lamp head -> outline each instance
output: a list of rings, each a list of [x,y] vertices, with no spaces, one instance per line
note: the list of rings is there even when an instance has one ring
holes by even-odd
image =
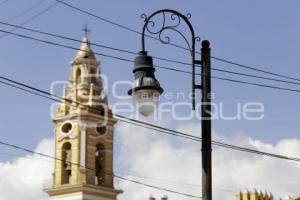
[[[151,115],[157,107],[159,100],[159,96],[163,93],[163,89],[160,85],[158,79],[157,81],[154,74],[155,70],[153,66],[153,61],[152,57],[147,55],[147,52],[141,51],[135,59],[134,63],[134,69],[133,71],[135,80],[134,80],[132,89],[128,90],[128,94],[132,96],[135,103],[139,111],[142,115],[147,116]]]

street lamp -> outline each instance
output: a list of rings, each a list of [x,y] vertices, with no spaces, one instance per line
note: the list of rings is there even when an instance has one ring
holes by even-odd
[[[164,92],[154,74],[155,71],[152,57],[148,55],[145,49],[145,31],[153,35],[158,35],[158,39],[163,43],[166,44],[170,43],[170,38],[167,36],[163,37],[163,33],[168,30],[178,33],[185,41],[191,54],[192,59],[191,63],[192,69],[192,85],[191,89],[192,97],[192,109],[195,110],[195,89],[201,89],[202,93],[201,105],[202,121],[202,149],[201,147],[202,155],[202,194],[203,200],[212,200],[212,183],[211,150],[211,78],[210,55],[210,43],[206,40],[202,41],[201,56],[201,60],[196,60],[195,57],[196,52],[195,49],[195,45],[196,41],[200,41],[200,38],[195,36],[194,30],[189,20],[191,16],[190,13],[186,16],[174,10],[168,9],[163,9],[155,12],[148,17],[144,13],[142,16],[145,20],[141,36],[142,36],[142,50],[136,58],[133,72],[135,80],[132,88],[128,92],[133,98],[138,107],[139,112],[143,115],[148,116],[152,114],[157,106],[159,100],[159,96]],[[191,42],[180,32],[179,27],[181,23],[182,19],[190,30],[191,36]],[[195,68],[196,65],[201,65],[201,85],[197,85],[195,81],[196,77]],[[153,30],[156,26],[154,20],[157,16],[161,16],[162,21],[159,26],[158,30]],[[170,22],[168,23],[168,18]]]
[[[153,60],[151,56],[148,56],[146,51],[141,51],[135,59],[134,66],[133,74],[134,73],[135,80],[133,84],[133,88],[128,91],[128,94],[133,96],[135,103],[136,103],[140,113],[145,116],[148,116],[152,114],[157,106],[159,101],[159,96],[163,93],[163,89],[161,88],[159,83],[156,79],[154,74],[155,70],[153,66]]]

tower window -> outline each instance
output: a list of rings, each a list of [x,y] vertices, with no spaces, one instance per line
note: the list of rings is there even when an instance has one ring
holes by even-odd
[[[104,185],[105,183],[105,149],[104,145],[100,144],[98,144],[96,145],[95,158],[95,167],[96,171],[95,178],[95,185]]]
[[[94,83],[96,82],[97,74],[96,73],[96,69],[92,68],[91,67],[90,72],[91,82]]]
[[[107,128],[106,130],[106,126],[101,124],[97,124],[96,130],[99,135],[103,135],[106,134]]]
[[[71,144],[68,142],[67,142],[63,144],[62,151],[61,169],[61,184],[68,184],[70,183],[72,168],[71,161],[72,163],[72,151]]]
[[[75,79],[77,83],[80,83],[81,81],[81,69],[79,68],[76,69]]]
[[[73,126],[72,125],[70,122],[67,122],[63,124],[61,128],[61,131],[64,133],[69,133],[72,129]]]
[[[96,75],[96,69],[95,68],[91,68],[90,70],[90,74],[92,74]]]

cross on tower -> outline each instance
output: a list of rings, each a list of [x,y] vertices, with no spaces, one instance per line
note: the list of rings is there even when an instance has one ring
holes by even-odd
[[[84,31],[86,39],[88,35],[91,31],[90,28],[89,30],[87,24],[85,24],[82,29]]]

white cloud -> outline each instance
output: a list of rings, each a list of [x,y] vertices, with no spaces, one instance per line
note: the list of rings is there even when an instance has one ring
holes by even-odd
[[[200,143],[193,142],[186,140],[179,140],[175,143],[173,139],[170,143],[170,138],[155,135],[149,131],[142,128],[135,128],[122,124],[119,128],[121,135],[122,146],[121,153],[118,157],[118,165],[123,162],[130,163],[127,170],[138,177],[130,177],[155,185],[186,193],[197,195],[201,195],[201,187],[195,187],[195,185],[201,185],[201,147]],[[222,148],[213,146],[213,199],[231,200],[235,199],[235,195],[239,190],[254,189],[271,191],[276,197],[285,197],[292,195],[300,194],[299,186],[300,180],[300,165],[299,163],[261,156]],[[300,157],[300,140],[292,139],[283,140],[274,145],[264,143],[241,134],[233,136],[229,138],[214,132],[212,137],[216,140],[260,150],[281,154]],[[158,198],[167,193],[147,188],[130,183],[122,182],[118,186],[126,191],[120,198],[122,200],[134,200],[147,199],[150,193]],[[201,127],[195,123],[178,127],[178,130],[199,136],[201,135]],[[170,200],[187,200],[191,198],[176,195],[168,194]],[[146,176],[163,179],[163,181],[141,178]],[[192,184],[193,186],[185,184],[181,184],[170,182],[170,180]]]
[[[177,140],[172,137],[168,137],[152,131],[127,125],[123,123],[119,123],[116,133],[121,141],[118,151],[119,153],[115,155],[115,172],[126,177],[170,189],[186,193],[197,195],[201,195],[201,147],[200,143],[190,141],[181,139]],[[237,191],[247,189],[253,190],[254,188],[269,191],[278,197],[287,197],[287,195],[295,195],[300,192],[299,188],[300,176],[300,165],[299,163],[245,153],[217,147],[214,147],[213,154],[213,193],[214,199],[233,200]],[[53,163],[49,159],[34,155],[28,155],[12,162],[0,163],[0,200],[14,199],[31,200],[46,200],[47,196],[42,190],[45,183],[51,182],[51,176],[53,168]],[[241,134],[228,137],[217,133],[213,133],[214,139],[220,141],[265,151],[297,157],[300,157],[300,140],[294,139],[288,139],[282,140],[274,145],[264,143]],[[116,186],[126,192],[118,197],[121,200],[147,200],[151,193],[158,198],[167,193],[170,200],[191,200],[189,198],[149,188],[124,181],[118,180]],[[35,150],[49,155],[53,155],[53,140],[46,139],[41,142]],[[176,127],[180,130],[199,136],[201,132],[200,126],[196,124],[187,124],[187,125]],[[125,174],[133,174],[129,177]]]
[[[42,191],[45,183],[48,184],[51,180],[51,176],[53,169],[53,163],[51,159],[43,157],[36,155],[26,155],[26,156],[19,158],[12,162],[0,163],[0,200],[18,200],[16,199],[25,200],[47,200],[47,195]],[[49,155],[54,155],[53,141],[49,139],[43,139],[38,145],[35,151]]]

